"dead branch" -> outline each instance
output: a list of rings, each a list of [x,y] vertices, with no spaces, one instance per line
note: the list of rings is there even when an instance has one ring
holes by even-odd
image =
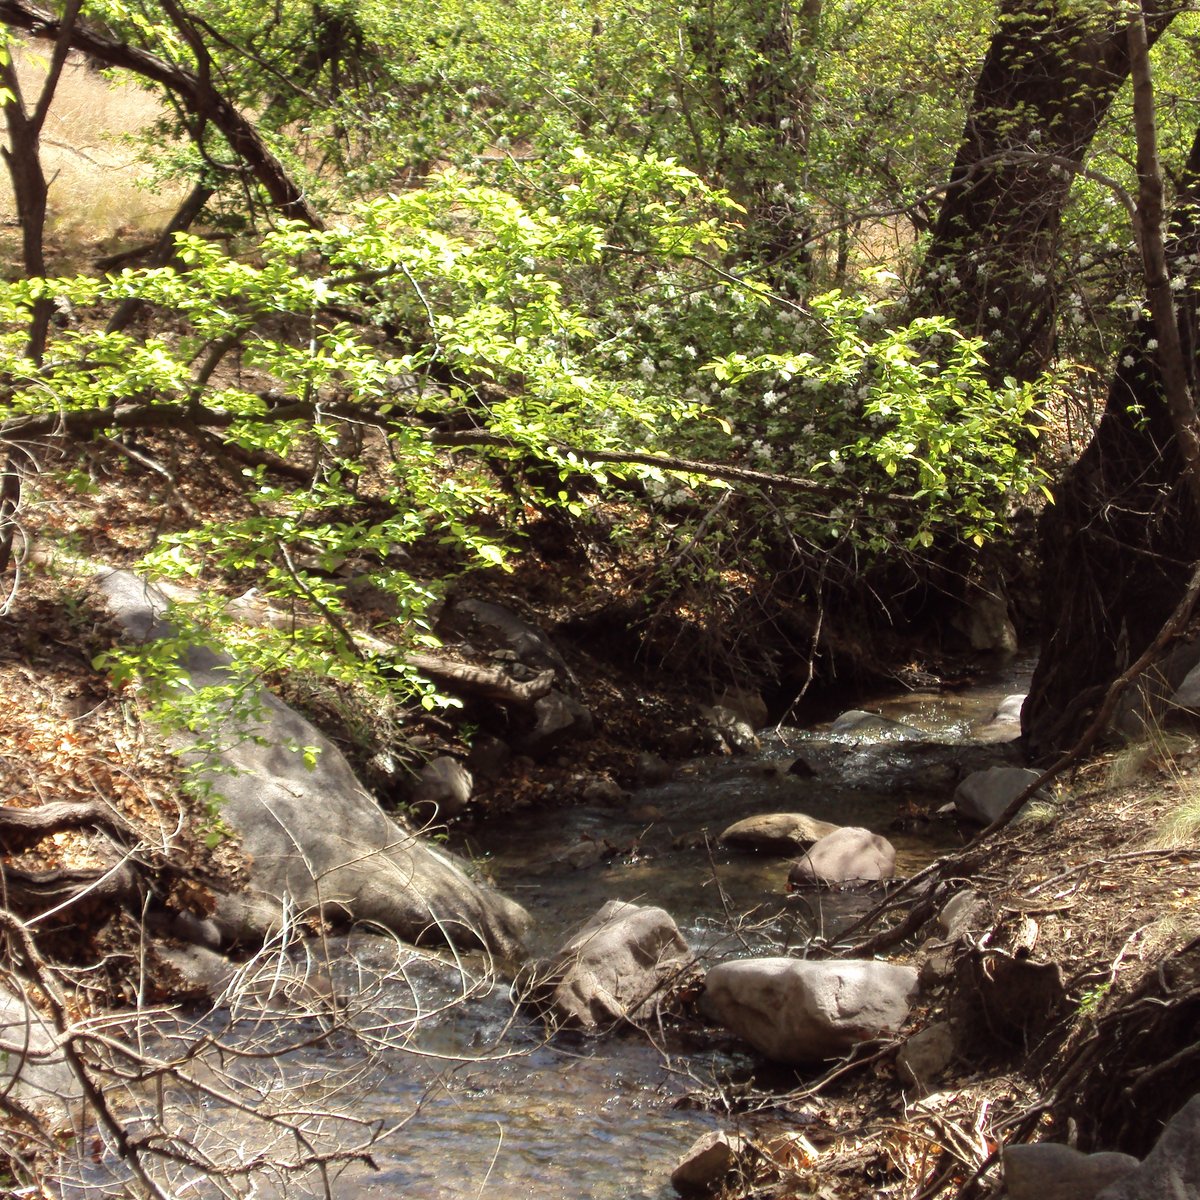
[[[0,845],[9,853],[19,852],[47,835],[61,831],[89,826],[96,827],[121,837],[134,835],[133,829],[115,809],[99,801],[70,802],[60,801],[29,808],[18,808],[8,805],[0,806]]]

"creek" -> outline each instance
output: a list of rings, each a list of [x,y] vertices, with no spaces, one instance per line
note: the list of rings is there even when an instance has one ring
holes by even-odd
[[[861,705],[909,729],[879,723],[859,733],[838,736],[826,728],[769,730],[752,757],[693,761],[666,784],[638,792],[627,805],[530,812],[474,832],[462,850],[483,861],[498,886],[528,907],[535,920],[531,951],[544,955],[561,945],[567,933],[612,898],[662,906],[673,915],[690,946],[714,959],[797,949],[814,929],[829,937],[874,901],[868,894],[785,896],[788,859],[723,851],[715,839],[728,824],[755,813],[793,811],[882,833],[897,847],[897,876],[909,875],[964,838],[953,822],[920,820],[914,815],[941,804],[979,746],[981,731],[1006,695],[1024,690],[1031,664],[1018,663],[962,691],[864,697]],[[423,1021],[412,1045],[424,1056],[398,1052],[355,1103],[355,1116],[390,1120],[416,1113],[409,1125],[375,1151],[378,1172],[352,1171],[337,1185],[340,1198],[417,1196],[424,1200],[558,1200],[663,1200],[674,1195],[667,1178],[677,1158],[715,1118],[675,1107],[702,1080],[751,1062],[729,1054],[675,1052],[669,1059],[645,1037],[621,1034],[594,1042],[545,1040],[539,1022],[513,1013],[505,984]],[[575,870],[560,860],[587,844],[615,849],[608,860]],[[815,770],[809,779],[784,773],[799,755]],[[370,956],[369,938],[348,941],[347,954]],[[484,1058],[455,1063],[462,1055]]]

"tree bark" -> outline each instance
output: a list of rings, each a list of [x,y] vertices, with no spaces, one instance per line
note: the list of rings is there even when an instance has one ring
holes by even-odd
[[[1200,511],[1190,483],[1191,469],[1165,385],[1156,320],[1147,317],[1134,332],[1115,369],[1102,420],[1090,445],[1061,485],[1041,521],[1043,633],[1042,651],[1023,713],[1023,725],[1031,754],[1038,760],[1065,749],[1085,728],[1105,689],[1149,645],[1184,595],[1200,552]],[[1200,320],[1196,293],[1200,247],[1200,134],[1198,130],[1180,183],[1171,230],[1164,248],[1167,267],[1178,288],[1171,287],[1183,371],[1194,380]]]
[[[994,377],[1035,378],[1052,354],[1056,317],[1054,279],[1062,216],[1072,183],[1115,96],[1131,72],[1126,18],[1073,4],[1073,15],[1061,15],[1062,6],[1038,0],[1003,0],[999,22],[978,79],[964,133],[926,258],[917,310],[947,315],[965,332],[990,338]],[[1162,0],[1146,0],[1145,36],[1151,45],[1169,25],[1179,8]]]

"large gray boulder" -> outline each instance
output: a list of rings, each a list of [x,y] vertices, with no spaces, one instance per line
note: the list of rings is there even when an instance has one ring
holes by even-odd
[[[257,943],[287,919],[319,914],[331,920],[373,923],[414,943],[441,942],[483,947],[504,957],[517,957],[529,918],[520,906],[468,875],[462,864],[389,818],[359,783],[340,751],[303,717],[265,689],[239,688],[241,700],[224,699],[207,745],[189,734],[176,739],[200,786],[210,789],[222,822],[236,833],[251,862],[245,891],[220,896],[213,917],[227,941]],[[105,571],[96,578],[97,587],[130,640],[148,641],[170,636],[164,595],[128,571]],[[189,688],[232,689],[239,684],[227,656],[202,645],[181,648]]]
[[[1099,1194],[1098,1200],[1195,1200],[1200,1194],[1200,1093],[1191,1099],[1167,1124],[1157,1143],[1139,1166]]]
[[[1008,1200],[1094,1200],[1105,1189],[1138,1167],[1138,1160],[1130,1155],[1112,1152],[1086,1154],[1068,1146],[1052,1143],[1006,1145],[1002,1153],[1005,1186]]]
[[[82,1099],[82,1090],[78,1079],[58,1045],[57,1031],[51,1022],[23,998],[5,989],[0,989],[0,1088],[5,1096],[25,1108],[43,1117],[58,1122],[69,1119],[71,1106]]]
[[[830,886],[852,886],[876,882],[892,878],[895,873],[896,851],[888,840],[863,828],[850,826],[839,828],[819,839],[792,867],[789,874],[789,884],[795,888]]]
[[[726,962],[709,970],[700,1004],[703,1014],[751,1044],[763,1057],[788,1064],[807,1064],[839,1055],[859,1043],[896,1032],[906,1019],[917,991],[918,973],[914,967],[871,960],[845,960],[815,961],[777,957]]]
[[[839,826],[799,813],[768,813],[749,817],[732,824],[721,833],[718,840],[721,845],[734,849],[786,856],[805,851],[820,839],[838,830]]]
[[[961,816],[984,825],[991,825],[1017,796],[1039,777],[1039,772],[1028,768],[995,766],[984,770],[972,772],[958,785],[953,798],[954,807]]]
[[[551,1026],[595,1034],[624,1021],[636,1022],[650,1015],[665,986],[686,972],[692,961],[692,954],[670,915],[658,907],[643,907],[615,900],[605,904],[549,959],[529,966],[517,983],[526,1000],[541,1010]]]

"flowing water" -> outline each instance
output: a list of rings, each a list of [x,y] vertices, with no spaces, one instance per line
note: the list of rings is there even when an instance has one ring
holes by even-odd
[[[953,822],[919,820],[918,813],[942,803],[978,748],[979,732],[1007,694],[1023,690],[1028,664],[955,694],[913,693],[864,699],[863,705],[904,727],[878,722],[853,735],[788,729],[764,733],[760,752],[748,758],[695,761],[662,786],[642,790],[620,808],[581,807],[531,814],[473,834],[465,850],[484,861],[497,885],[527,906],[535,921],[531,950],[547,954],[609,898],[659,905],[673,915],[691,946],[714,959],[796,947],[815,930],[830,936],[873,901],[863,896],[786,897],[787,859],[721,851],[715,838],[729,823],[757,813],[797,811],[836,823],[865,826],[886,835],[898,849],[897,874],[907,876],[962,839]],[[421,1022],[410,1052],[396,1051],[358,1092],[353,1111],[361,1120],[412,1120],[373,1151],[378,1170],[352,1169],[335,1185],[339,1198],[418,1197],[422,1200],[558,1200],[664,1200],[673,1195],[668,1176],[677,1158],[715,1119],[676,1106],[700,1079],[736,1065],[737,1059],[677,1048],[669,1059],[645,1038],[628,1034],[599,1040],[545,1043],[539,1023],[512,1011],[506,985],[498,984]],[[374,938],[353,938],[344,945],[345,960],[370,960]],[[564,864],[564,858],[602,854],[606,859],[580,870]],[[816,772],[805,779],[785,770],[799,756]],[[425,1002],[436,1008],[438,990],[431,982]]]

